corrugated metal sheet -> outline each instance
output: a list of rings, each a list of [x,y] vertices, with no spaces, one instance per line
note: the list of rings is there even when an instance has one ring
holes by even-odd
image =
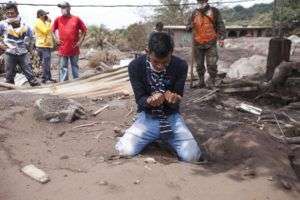
[[[46,94],[57,95],[74,98],[75,97],[102,97],[111,95],[119,93],[132,93],[131,87],[129,83],[129,80],[127,67],[121,68],[114,71],[95,75],[91,76],[87,78],[83,78],[76,80],[64,82],[42,87],[22,89],[18,89],[18,91],[29,93],[40,94]]]

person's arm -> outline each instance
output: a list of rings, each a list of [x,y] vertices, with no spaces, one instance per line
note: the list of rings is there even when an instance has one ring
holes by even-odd
[[[77,19],[79,20],[78,22],[79,24],[79,28],[81,32],[80,35],[78,42],[76,45],[76,47],[80,47],[82,44],[86,36],[87,30],[87,28],[83,21],[81,19]]]
[[[56,34],[56,32],[58,29],[58,18],[56,18],[53,24],[51,30],[52,28],[52,34],[56,44],[59,45],[60,43],[60,41]]]
[[[0,36],[4,36],[3,35],[5,31],[5,27],[3,23],[1,21],[0,26]],[[5,50],[7,49],[7,47],[3,41],[1,41],[0,44],[0,49]]]
[[[222,18],[221,12],[217,9],[216,10],[216,16],[217,16],[215,24],[216,26],[216,30],[218,35],[218,39],[220,42],[220,46],[224,45],[224,41],[226,38],[226,30],[224,22]]]
[[[177,67],[180,69],[176,71],[177,75],[175,82],[174,87],[172,91],[167,91],[166,95],[165,93],[167,103],[168,102],[169,107],[177,106],[182,98],[184,93],[184,89],[188,71],[188,66],[186,62],[187,61],[181,61],[181,62],[177,64],[181,65]]]
[[[29,50],[30,52],[32,49],[32,45],[33,45],[35,40],[33,31],[32,30],[30,27],[27,27],[26,38],[25,36],[24,41],[27,46],[27,47]]]
[[[80,47],[82,44],[86,36],[86,32],[81,32],[80,35],[79,40],[75,46],[76,47]]]
[[[186,26],[186,30],[190,32],[191,30],[192,32],[193,26],[194,15],[196,14],[196,10],[194,10],[190,15],[187,22]]]
[[[41,21],[37,21],[36,25],[35,26],[36,30],[40,31],[42,34],[46,35],[50,33],[51,31],[51,24],[50,22],[42,23]]]
[[[185,84],[187,77],[188,69],[188,65],[185,60],[181,61],[180,66],[180,70],[177,71],[178,75],[176,80],[174,88],[174,92],[181,96],[182,97],[184,93]]]
[[[128,68],[129,76],[131,84],[135,97],[136,102],[142,110],[149,108],[149,105],[147,104],[147,100],[150,96],[151,95],[147,94],[146,87],[144,84],[143,78],[141,73],[139,69],[142,66],[138,66],[138,64],[135,59],[135,61],[131,62]]]

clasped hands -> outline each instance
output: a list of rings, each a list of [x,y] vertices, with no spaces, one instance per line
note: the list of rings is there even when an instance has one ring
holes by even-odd
[[[166,102],[172,104],[174,104],[180,101],[182,98],[181,96],[175,93],[169,92],[171,91],[166,91],[165,93],[157,92],[153,93],[147,100],[147,104],[153,107],[158,107],[162,105],[162,104]]]

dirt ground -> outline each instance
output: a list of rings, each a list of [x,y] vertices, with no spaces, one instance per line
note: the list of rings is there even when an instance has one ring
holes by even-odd
[[[209,162],[201,165],[182,163],[161,143],[156,143],[149,146],[140,156],[130,159],[119,158],[114,150],[114,145],[118,138],[134,118],[134,114],[130,112],[134,104],[133,99],[119,100],[115,98],[105,99],[77,99],[89,113],[88,120],[79,120],[72,123],[65,123],[51,124],[47,122],[35,120],[34,115],[33,102],[42,96],[16,93],[0,94],[0,196],[0,200],[65,199],[177,199],[273,199],[298,199],[300,190],[296,177],[289,163],[287,155],[288,151],[285,146],[273,140],[254,123],[256,119],[251,114],[241,113],[230,108],[226,103],[228,99],[224,97],[222,106],[219,101],[204,105],[192,103],[189,98],[208,91],[189,91],[183,104],[183,115],[198,141],[206,152]],[[23,175],[19,168],[29,164],[33,164],[47,173],[51,179],[49,183],[42,185]],[[106,104],[110,105],[109,109],[95,117],[91,115],[92,111]],[[148,157],[152,157],[159,161],[155,164],[148,164],[143,161]],[[81,128],[75,126],[99,122],[95,126]],[[290,184],[292,189],[288,190],[283,187],[283,182]],[[120,134],[118,129],[122,130]]]
[[[277,126],[258,123],[258,116],[238,111],[231,105],[235,102],[241,101],[259,106],[264,110],[274,111],[288,104],[271,104],[263,99],[254,100],[257,94],[240,96],[221,95],[215,100],[204,103],[193,102],[194,99],[207,94],[208,90],[190,90],[187,85],[187,90],[181,109],[183,116],[205,154],[207,162],[195,164],[179,162],[173,152],[161,142],[157,142],[150,145],[138,156],[133,158],[119,158],[113,148],[118,139],[134,120],[135,116],[135,103],[132,97],[121,99],[117,97],[97,98],[82,98],[76,99],[85,109],[88,114],[86,120],[78,120],[72,123],[51,123],[35,119],[33,104],[37,99],[48,96],[36,95],[14,92],[0,93],[0,200],[38,200],[129,199],[169,200],[216,199],[229,200],[233,199],[254,200],[287,200],[300,199],[300,184],[289,160],[290,149],[285,145],[273,139],[268,133],[281,134]],[[33,164],[47,173],[50,177],[51,181],[45,184],[41,184],[24,175],[19,169],[29,164]],[[230,63],[241,57],[252,56],[248,51],[231,50],[221,51],[222,60]],[[91,113],[108,104],[109,108],[95,117]],[[299,111],[288,113],[295,119],[300,120]],[[154,158],[158,163],[145,163],[147,157]],[[81,128],[77,126],[93,123],[92,126]],[[185,57],[185,51],[180,51],[181,56]]]

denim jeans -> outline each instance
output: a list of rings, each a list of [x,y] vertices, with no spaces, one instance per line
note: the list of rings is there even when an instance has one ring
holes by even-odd
[[[28,55],[27,54],[21,55],[15,55],[6,53],[5,58],[5,66],[6,78],[6,82],[9,83],[14,84],[14,79],[16,75],[17,71],[17,65],[20,67],[21,71],[25,76],[31,85],[36,83],[37,81],[33,74],[32,67],[28,59]]]
[[[125,156],[134,156],[138,154],[143,150],[145,146],[154,141],[161,138],[159,127],[159,119],[153,117],[145,112],[138,113],[137,119],[131,127],[127,129],[124,135],[117,143],[115,147],[119,154]],[[201,151],[196,141],[191,133],[185,124],[180,114],[176,113],[169,116],[168,119],[171,125],[173,133],[167,140],[168,144],[175,150],[179,158],[183,161],[189,162],[198,161],[201,155]]]
[[[61,56],[60,65],[60,73],[59,71],[60,81],[62,81],[60,82],[69,80],[68,68],[68,64],[69,60],[70,60],[72,72],[73,79],[75,79],[79,77],[79,72],[78,74],[79,68],[78,64],[79,56],[77,55],[75,56]]]
[[[42,61],[42,71],[43,71],[42,75],[42,79],[45,81],[51,80],[52,79],[51,72],[51,49],[49,48],[37,48],[37,51],[41,61]]]

